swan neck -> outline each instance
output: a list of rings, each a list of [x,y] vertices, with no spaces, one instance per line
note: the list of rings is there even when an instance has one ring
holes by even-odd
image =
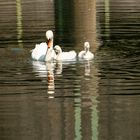
[[[46,54],[45,57],[45,61],[50,61],[52,56],[51,57],[52,51],[52,49],[51,48],[47,48]]]
[[[57,54],[56,56],[56,60],[61,60],[62,54],[62,49],[60,49]]]
[[[51,39],[50,46],[49,48],[48,46],[46,52],[45,57],[45,61],[50,61],[51,59],[51,53],[53,49],[53,39]],[[47,45],[48,45],[48,44],[47,43]]]
[[[51,40],[50,44],[51,42],[50,48],[54,49],[53,48],[53,39],[51,39]]]
[[[85,52],[88,52],[89,50],[89,48],[85,48]]]
[[[63,53],[62,52],[62,49],[61,48],[59,54]]]
[[[53,49],[53,38],[52,41],[52,46],[51,46]]]

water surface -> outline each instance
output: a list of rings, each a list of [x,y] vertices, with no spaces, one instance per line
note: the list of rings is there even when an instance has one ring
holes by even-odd
[[[40,1],[26,0],[7,1],[1,0],[0,5],[0,14],[1,18],[0,25],[0,138],[5,140],[10,139],[17,140],[21,139],[26,140],[78,140],[82,139],[87,140],[136,140],[140,139],[140,109],[139,111],[140,103],[139,99],[140,97],[140,51],[139,47],[140,41],[140,8],[138,0],[133,1],[125,0],[121,1],[109,0],[104,1],[100,0],[95,3],[95,1],[88,0],[84,2],[74,0],[72,1],[54,1],[44,0]],[[34,48],[35,44],[41,42],[46,41],[45,36],[45,32],[49,29],[53,29],[55,37],[55,44],[60,44],[65,52],[73,49],[78,52],[83,49],[83,45],[85,41],[89,41],[91,45],[91,50],[95,55],[95,59],[91,61],[79,61],[64,63],[59,62],[53,63],[49,63],[32,61],[30,57],[30,50]]]

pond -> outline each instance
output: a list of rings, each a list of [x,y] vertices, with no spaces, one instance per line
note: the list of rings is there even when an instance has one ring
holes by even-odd
[[[76,0],[71,0],[67,1],[61,0],[56,1],[50,0],[6,0],[1,0],[0,5],[0,14],[1,18],[0,23],[0,139],[9,140],[17,140],[21,139],[26,140],[105,140],[120,140],[140,140],[140,62],[140,11],[140,2],[136,0],[131,1],[127,0],[97,0],[99,1],[91,0],[84,1]],[[84,41],[89,41],[91,46],[90,50],[95,54],[95,59],[88,61],[83,61],[77,60],[73,62],[53,62],[49,63],[34,61],[31,58],[31,51],[35,46],[36,43],[46,42],[45,32],[50,29],[54,32],[54,44],[59,44],[64,51],[75,50],[77,53],[83,49]]]

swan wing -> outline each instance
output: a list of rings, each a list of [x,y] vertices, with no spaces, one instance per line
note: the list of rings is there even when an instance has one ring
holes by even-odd
[[[85,51],[80,51],[82,52],[79,52],[78,56],[79,58],[83,58],[83,57],[85,53]]]
[[[61,57],[62,60],[71,60],[76,58],[76,52],[74,51],[71,51],[67,52],[62,52]]]
[[[32,55],[31,53],[32,59],[36,60],[40,60],[44,59],[45,54],[46,54],[47,49],[47,45],[44,41],[43,43],[37,44],[36,44],[34,49],[32,51]]]
[[[89,51],[89,52],[86,53],[83,57],[84,59],[89,60],[93,59],[94,58],[94,54]]]

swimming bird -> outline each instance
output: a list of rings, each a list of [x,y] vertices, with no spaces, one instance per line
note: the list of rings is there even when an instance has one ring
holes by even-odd
[[[54,50],[53,49],[53,32],[50,30],[46,31],[47,44],[46,42],[39,43],[41,44],[36,44],[34,49],[30,51],[32,52],[31,55],[31,56],[33,60],[42,61],[48,61],[52,60],[55,56],[56,55]]]
[[[84,45],[84,50],[80,52],[79,52],[78,56],[80,60],[81,59],[90,60],[94,58],[94,54],[90,52],[89,47],[90,49],[90,45],[89,42],[85,42]]]
[[[67,52],[63,52],[60,46],[58,45],[57,44],[54,48],[55,52],[56,52],[56,56],[55,60],[62,61],[71,61],[76,59],[76,55],[77,55],[75,51],[74,50]]]

